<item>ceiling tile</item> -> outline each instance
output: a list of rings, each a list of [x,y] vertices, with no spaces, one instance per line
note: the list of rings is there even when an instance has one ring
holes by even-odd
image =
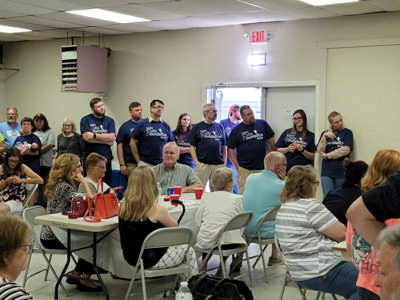
[[[27,14],[27,15],[48,13],[55,12],[52,10],[44,8],[36,7],[29,5],[13,2],[5,0],[0,0],[0,6],[3,11],[4,8],[4,10],[12,12]]]
[[[60,12],[58,13],[46,14],[39,16],[41,17],[53,20],[55,20],[69,23],[78,24],[81,26],[96,26],[113,24],[113,22],[98,19],[86,17],[81,16],[67,13]]]
[[[324,9],[343,15],[350,15],[361,14],[377,12],[381,11],[381,9],[366,2],[359,2],[355,3],[351,3],[352,5],[347,4],[335,5],[323,6]]]
[[[61,11],[76,10],[90,8],[89,6],[86,6],[79,3],[70,3],[64,0],[13,0],[13,2],[25,4],[35,7],[44,8],[50,9],[56,11]]]
[[[18,27],[24,28],[32,30],[43,30],[51,28],[47,26],[38,25],[34,24],[29,24],[24,22],[18,21],[11,19],[0,19],[0,24],[2,25]]]
[[[145,18],[152,20],[160,20],[175,19],[184,17],[184,15],[180,15],[178,14],[160,10],[148,7],[143,5],[131,4],[129,5],[121,6],[113,8],[112,10],[118,12],[132,15]]]
[[[390,11],[399,11],[400,9],[400,1],[390,0],[366,0],[366,2],[376,7],[378,7],[383,10]]]
[[[79,27],[82,25],[69,23],[53,20],[41,17],[31,16],[26,16],[24,17],[20,17],[14,18],[11,20],[24,22],[26,23],[35,24],[52,27],[55,28],[72,28]]]
[[[75,30],[80,31],[82,31],[94,33],[98,34],[99,33],[107,35],[126,34],[130,33],[129,31],[117,30],[113,29],[109,29],[101,27],[84,27],[80,28],[75,28]]]

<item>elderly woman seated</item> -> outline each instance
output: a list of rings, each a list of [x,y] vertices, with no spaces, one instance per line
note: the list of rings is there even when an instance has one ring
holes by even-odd
[[[211,178],[211,184],[214,188],[214,192],[202,194],[203,196],[195,219],[197,224],[200,228],[197,237],[197,245],[203,249],[208,249],[215,245],[217,236],[222,227],[233,217],[243,211],[242,200],[242,196],[237,195],[232,193],[232,189],[234,185],[233,170],[228,168],[221,168],[216,170]],[[225,232],[222,238],[223,248],[228,249],[233,245],[246,242],[242,236],[243,231],[238,230]],[[232,265],[239,265],[241,261],[242,255],[238,255],[231,265],[231,273],[232,271]],[[199,271],[204,273],[207,269],[207,261],[203,261],[202,266]],[[221,264],[215,276],[221,276],[222,272]],[[207,256],[203,253],[203,259]]]
[[[276,236],[280,244],[284,261],[292,278],[301,286],[305,288],[339,295],[352,300],[357,299],[356,284],[358,272],[351,262],[342,262],[340,253],[332,249],[333,244],[344,240],[346,228],[326,207],[314,198],[319,183],[315,170],[310,166],[295,166],[289,172],[281,196],[282,205],[278,212],[276,219]]]
[[[90,191],[92,195],[96,194],[97,190],[97,183],[99,180],[104,178],[106,171],[106,165],[107,159],[103,156],[99,154],[93,152],[88,155],[85,162],[85,167],[87,175],[86,174],[85,180],[88,184]],[[103,182],[103,192],[114,192],[107,183]],[[85,192],[84,186],[81,183],[78,188],[78,192]]]
[[[28,300],[33,298],[29,293],[15,283],[15,281],[21,272],[26,268],[27,260],[32,251],[32,245],[30,244],[31,228],[28,223],[19,217],[11,214],[1,213],[0,216],[0,228],[2,228],[0,232],[0,299],[24,299]]]

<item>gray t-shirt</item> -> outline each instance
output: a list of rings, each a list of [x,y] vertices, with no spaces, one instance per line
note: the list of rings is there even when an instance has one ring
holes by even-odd
[[[49,144],[53,145],[53,148],[55,144],[56,145],[55,137],[51,129],[46,130],[45,132],[41,131],[35,131],[34,134],[39,137],[40,140],[42,144],[42,147]],[[40,158],[40,165],[43,166],[52,167],[53,155],[52,149],[51,149],[45,153],[42,153],[41,157]]]

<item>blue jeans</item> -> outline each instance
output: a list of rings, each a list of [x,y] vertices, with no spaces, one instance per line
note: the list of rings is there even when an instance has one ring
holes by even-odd
[[[237,176],[237,172],[236,168],[233,164],[233,163],[229,161],[228,163],[227,161],[226,167],[230,168],[232,169],[234,173],[233,172],[234,182],[234,186],[232,192],[232,193],[237,194],[238,194]]]
[[[324,198],[330,190],[336,189],[342,187],[342,186],[344,182],[344,178],[334,178],[326,176],[321,176],[321,183],[323,191]]]
[[[366,289],[359,287],[357,287],[358,300],[378,300],[381,298],[378,295]]]
[[[305,288],[318,291],[335,294],[342,296],[350,300],[357,300],[357,292],[356,283],[358,276],[358,271],[351,262],[341,262],[330,270],[326,275],[302,281],[296,281],[299,285]]]

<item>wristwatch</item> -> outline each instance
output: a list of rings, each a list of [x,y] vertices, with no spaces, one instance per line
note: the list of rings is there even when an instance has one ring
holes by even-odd
[[[301,148],[303,149],[299,152],[302,153],[306,150],[303,148]]]
[[[120,166],[125,166],[125,164],[120,164]]]
[[[93,139],[96,139],[96,133],[94,131],[93,135]]]

